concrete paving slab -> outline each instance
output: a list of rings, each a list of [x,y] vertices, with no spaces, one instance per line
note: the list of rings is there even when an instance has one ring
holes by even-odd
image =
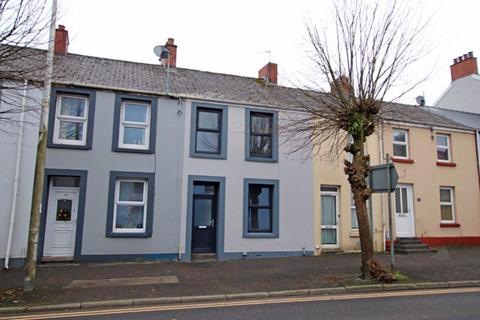
[[[100,279],[92,280],[74,280],[64,288],[70,289],[79,288],[83,289],[90,288],[106,287],[127,286],[151,285],[164,284],[175,284],[179,283],[177,276],[153,276],[149,277],[123,278]]]

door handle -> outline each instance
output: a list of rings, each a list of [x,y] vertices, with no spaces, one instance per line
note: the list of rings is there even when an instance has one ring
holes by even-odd
[[[212,219],[210,221],[210,226],[213,227],[215,226],[215,221],[216,220]]]

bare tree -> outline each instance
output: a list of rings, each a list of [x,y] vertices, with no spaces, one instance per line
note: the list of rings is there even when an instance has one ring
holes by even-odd
[[[0,86],[2,93],[0,97],[3,106],[0,110],[0,123],[14,123],[18,121],[14,114],[26,111],[39,110],[41,106],[41,101],[30,101],[28,108],[23,108],[21,101],[23,95],[27,94],[27,99],[33,98],[27,93],[35,87],[41,86],[45,67],[45,55],[32,48],[44,46],[48,42],[47,33],[50,20],[46,6],[46,0],[0,0],[0,79],[2,79]],[[24,80],[29,80],[30,82],[26,85]],[[36,79],[40,80],[37,82],[31,81]]]
[[[304,116],[288,120],[282,130],[284,136],[295,144],[293,152],[313,147],[314,156],[340,157],[344,150],[352,155],[352,161],[344,160],[344,171],[351,186],[357,215],[362,255],[361,278],[374,278],[387,281],[392,279],[392,274],[382,267],[375,259],[366,202],[372,192],[366,183],[369,170],[370,155],[365,154],[366,138],[374,133],[377,126],[391,110],[388,103],[396,99],[386,100],[394,86],[405,85],[397,98],[412,90],[419,82],[407,83],[401,78],[405,70],[420,57],[421,48],[418,48],[418,41],[427,24],[419,20],[415,22],[415,16],[410,9],[396,1],[375,2],[343,0],[334,4],[335,31],[333,37],[328,38],[326,32],[320,33],[312,23],[307,25],[308,40],[313,50],[313,61],[319,76],[330,85],[330,92],[316,88],[302,89],[304,103],[299,99],[299,108],[303,111]]]

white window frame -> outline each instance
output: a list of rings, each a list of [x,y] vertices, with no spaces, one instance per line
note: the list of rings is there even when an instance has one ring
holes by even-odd
[[[409,159],[409,134],[408,130],[404,129],[393,129],[392,134],[392,138],[393,146],[396,145],[406,146],[406,156],[402,156],[396,155],[394,153],[394,148],[392,148],[392,153],[394,158],[407,159]],[[394,133],[397,132],[401,132],[405,133],[405,142],[397,141],[394,140]]]
[[[352,191],[350,194],[351,206],[350,204],[351,221],[351,230],[359,230],[358,223],[355,201],[354,203],[354,195]],[[354,221],[355,221],[357,226],[355,228],[354,225]],[[355,214],[352,213],[355,212]]]
[[[58,144],[77,145],[81,146],[86,145],[86,141],[88,129],[89,100],[88,98],[83,96],[71,94],[59,94],[57,96],[55,118],[53,139],[53,143]],[[83,99],[85,102],[84,117],[61,115],[61,102],[63,97],[67,97],[79,99]],[[65,121],[79,123],[83,123],[83,127],[82,140],[75,140],[63,139],[59,138],[60,125],[60,121]]]
[[[137,233],[141,234],[146,232],[147,214],[147,205],[148,185],[148,181],[141,179],[120,178],[116,180],[115,187],[115,199],[113,217],[113,222],[112,233]],[[135,228],[116,228],[117,210],[118,205],[143,206],[143,229]],[[143,191],[143,201],[119,201],[120,189],[120,182],[132,182],[136,183],[140,182],[144,184]]]
[[[454,192],[454,188],[452,187],[445,187],[443,186],[439,188],[440,192],[439,194],[440,198],[440,213],[441,223],[455,223],[455,215]],[[442,205],[447,206],[451,206],[452,210],[452,220],[442,220],[441,213],[441,207]],[[450,193],[450,197],[451,201],[449,202],[442,202],[441,199],[441,195],[440,197],[441,190],[448,190]]]
[[[437,151],[439,150],[437,149],[447,150],[448,158],[449,159],[445,160],[438,159],[438,152],[437,155],[437,161],[440,162],[451,162],[451,158],[450,141],[450,136],[451,135],[438,133],[435,138],[437,138],[438,136],[445,137],[447,140],[447,146],[438,145],[437,141],[435,139]]]
[[[148,150],[150,141],[150,124],[151,108],[151,104],[146,102],[140,102],[128,100],[124,100],[121,104],[119,131],[118,147],[121,148],[143,150]],[[125,106],[127,103],[131,105],[135,105],[146,106],[146,117],[145,122],[141,122],[125,121],[124,117],[125,115]],[[144,144],[130,144],[124,143],[124,131],[125,127],[138,128],[145,129],[145,139]]]

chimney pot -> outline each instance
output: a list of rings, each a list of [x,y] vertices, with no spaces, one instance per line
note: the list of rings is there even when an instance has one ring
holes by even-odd
[[[174,44],[174,38],[168,38],[166,43],[165,45],[166,47],[169,51],[168,65],[171,67],[175,68],[176,66],[177,49],[177,45]]]
[[[454,59],[454,64],[450,66],[451,73],[451,77],[452,81],[474,74],[478,74],[477,58],[473,56],[473,51],[468,52],[468,53],[458,57],[458,58]]]
[[[54,50],[54,54],[59,55],[65,55],[68,53],[68,49],[69,41],[68,32],[65,27],[64,25],[58,25],[58,26],[55,31]]]
[[[277,84],[278,78],[278,65],[275,63],[269,62],[263,67],[258,71],[258,78],[264,80],[269,83]]]

